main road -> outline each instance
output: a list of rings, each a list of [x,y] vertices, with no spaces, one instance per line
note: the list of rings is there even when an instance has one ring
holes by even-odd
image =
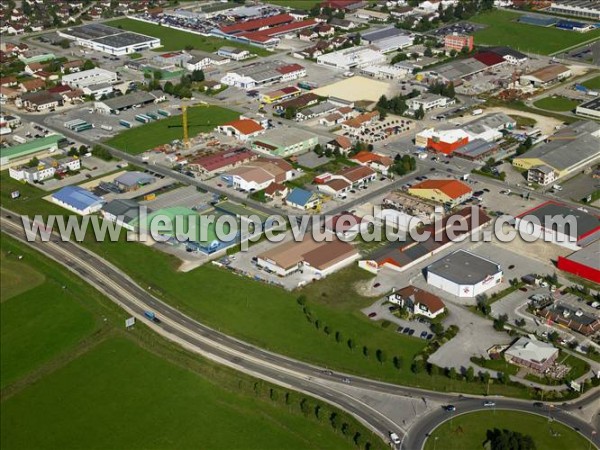
[[[321,399],[347,411],[384,439],[388,439],[388,432],[394,431],[404,438],[402,449],[421,449],[429,432],[448,417],[440,408],[422,416],[407,430],[373,405],[365,402],[350,388],[359,388],[376,396],[384,394],[403,407],[402,399],[408,397],[438,404],[455,404],[460,412],[464,412],[483,408],[481,398],[442,393],[407,387],[330,371],[323,368],[267,351],[224,334],[196,321],[158,299],[115,266],[74,242],[61,240],[59,236],[53,234],[49,242],[27,241],[20,217],[14,213],[3,208],[0,223],[2,232],[26,243],[47,256],[63,265],[103,293],[115,303],[160,334],[192,351],[238,370]],[[592,440],[596,446],[600,443],[594,427],[577,416],[579,409],[597,403],[597,389],[575,402],[555,408],[545,406],[541,409],[534,406],[531,401],[503,398],[495,400],[499,408],[538,413],[543,412],[573,428]],[[153,310],[160,319],[160,323],[149,322],[144,315],[145,310]]]

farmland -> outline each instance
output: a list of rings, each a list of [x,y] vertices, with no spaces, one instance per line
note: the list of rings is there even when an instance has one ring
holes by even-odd
[[[162,46],[154,50],[157,51],[167,51],[184,50],[186,47],[209,52],[216,52],[220,47],[227,46],[231,46],[242,49],[248,50],[252,53],[260,56],[264,56],[272,53],[254,46],[250,46],[214,37],[200,35],[136,20],[125,18],[104,22],[108,25],[130,31],[155,37],[161,39]]]
[[[20,449],[84,448],[89,449],[124,448],[196,448],[200,446],[213,449],[247,448],[336,449],[353,448],[352,434],[336,433],[326,419],[335,409],[321,404],[321,417],[301,411],[300,405],[306,398],[201,359],[162,339],[139,323],[127,332],[121,327],[126,314],[77,277],[24,245],[4,236],[2,242],[2,284],[10,283],[11,297],[2,302],[2,400],[0,404],[0,444],[3,448]],[[382,444],[352,418],[337,410],[338,416],[374,450]],[[28,286],[25,276],[33,278]]]
[[[138,154],[177,139],[182,139],[183,131],[181,126],[182,118],[178,115],[127,130],[108,140],[107,144],[132,154]],[[239,113],[228,109],[216,106],[198,106],[188,108],[188,128],[190,137],[203,133],[209,132],[219,125],[239,118]]]
[[[510,46],[516,50],[548,55],[581,43],[600,37],[600,29],[584,33],[560,30],[555,28],[538,26],[519,23],[517,19],[521,14],[514,12],[502,10],[495,10],[474,16],[470,20],[487,26],[484,29],[477,31],[474,36],[477,44]]]

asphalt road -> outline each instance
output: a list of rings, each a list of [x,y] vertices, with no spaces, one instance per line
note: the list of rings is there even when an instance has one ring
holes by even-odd
[[[446,404],[451,403],[456,405],[459,413],[483,408],[481,398],[473,398],[406,387],[329,371],[319,367],[269,352],[226,335],[191,319],[174,308],[164,303],[138,285],[123,272],[93,253],[70,241],[63,242],[54,234],[49,242],[26,242],[32,247],[65,266],[90,284],[104,293],[114,302],[164,336],[211,359],[239,370],[322,399],[352,414],[360,421],[386,440],[390,431],[396,431],[405,441],[401,447],[407,449],[417,449],[421,448],[429,432],[449,416],[441,410],[422,416],[406,434],[402,427],[374,408],[365,404],[344,390],[348,384],[367,390],[422,399],[424,401],[433,400]],[[554,408],[552,414],[554,418],[580,431],[586,437],[592,436],[593,427],[576,416],[578,409],[598,400],[597,396],[589,395],[575,402]],[[2,231],[13,237],[24,241],[24,232],[18,216],[3,208],[0,222]],[[531,402],[514,399],[497,399],[498,407],[530,412],[541,412]],[[154,311],[160,319],[160,323],[152,323],[144,317],[144,310]],[[593,444],[600,445],[600,439],[595,435]]]

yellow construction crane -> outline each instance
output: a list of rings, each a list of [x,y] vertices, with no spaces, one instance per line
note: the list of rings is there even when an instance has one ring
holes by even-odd
[[[189,128],[187,111],[188,109],[188,105],[182,102],[181,106],[182,116],[182,125],[169,125],[169,128],[179,127],[183,128],[183,142],[184,148],[188,149],[191,145],[189,137]],[[199,106],[208,107],[211,105],[205,102],[201,102]],[[210,124],[210,119],[207,123]]]
[[[184,148],[188,149],[190,147],[189,134],[188,125],[187,108],[187,104],[182,104],[181,108],[182,110],[182,116],[183,138],[183,142]]]

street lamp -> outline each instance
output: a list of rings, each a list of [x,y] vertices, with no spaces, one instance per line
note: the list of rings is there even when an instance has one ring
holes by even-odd
[[[437,435],[434,439],[434,450],[436,449],[436,444],[439,437]]]

